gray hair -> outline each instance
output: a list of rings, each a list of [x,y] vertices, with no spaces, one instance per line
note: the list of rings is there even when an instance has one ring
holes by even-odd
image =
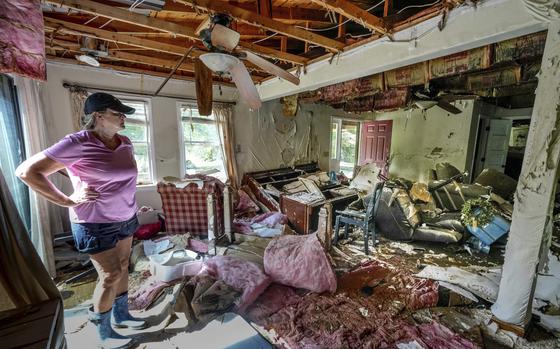
[[[86,114],[83,118],[83,124],[82,129],[85,130],[91,130],[95,128],[96,122],[95,112],[88,114]]]

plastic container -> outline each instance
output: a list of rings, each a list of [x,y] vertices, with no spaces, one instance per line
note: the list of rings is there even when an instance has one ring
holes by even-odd
[[[510,227],[510,223],[501,216],[496,215],[491,222],[486,225],[482,227],[477,227],[467,226],[468,231],[475,236],[486,245],[490,245],[501,237],[509,232]]]
[[[169,282],[173,280],[182,278],[186,276],[193,276],[198,274],[202,267],[203,261],[201,260],[196,260],[197,253],[189,250],[175,250],[177,251],[172,251],[162,254],[157,254],[148,256],[150,263],[150,273],[157,279],[164,282]]]

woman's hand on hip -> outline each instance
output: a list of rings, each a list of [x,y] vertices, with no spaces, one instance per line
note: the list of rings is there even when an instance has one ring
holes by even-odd
[[[87,202],[93,202],[99,197],[99,193],[89,186],[84,186],[84,187],[77,189],[74,193],[69,196],[70,201],[66,207],[72,207],[80,205]]]

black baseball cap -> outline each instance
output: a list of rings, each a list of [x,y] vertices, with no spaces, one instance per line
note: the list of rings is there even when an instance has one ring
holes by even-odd
[[[135,109],[129,106],[124,105],[121,101],[112,95],[107,93],[102,92],[98,92],[90,95],[86,100],[84,106],[84,111],[86,115],[95,112],[105,111],[108,108],[117,112],[128,114],[133,114],[135,111]]]

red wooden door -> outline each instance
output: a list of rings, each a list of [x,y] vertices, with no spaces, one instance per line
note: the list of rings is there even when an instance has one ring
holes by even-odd
[[[390,153],[391,138],[392,130],[392,120],[387,120],[383,121],[376,121],[366,122],[362,124],[362,131],[360,149],[359,166],[368,163],[375,163],[379,168],[383,169],[382,173],[386,175],[385,165]]]

